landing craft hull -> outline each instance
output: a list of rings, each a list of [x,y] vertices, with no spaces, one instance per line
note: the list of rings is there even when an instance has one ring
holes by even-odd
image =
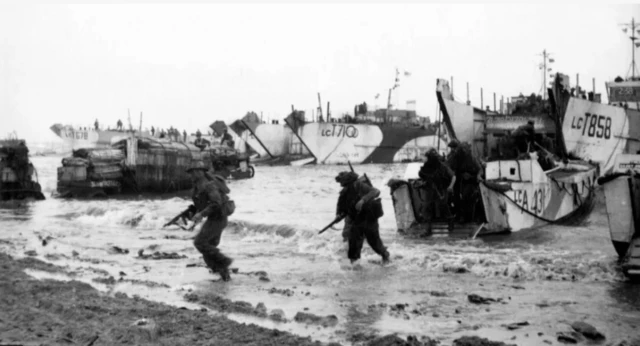
[[[301,126],[298,130],[298,134],[320,164],[345,164],[349,162],[357,164],[380,163],[394,163],[419,161],[429,147],[436,148],[440,147],[444,152],[448,145],[438,137],[436,129],[408,128],[397,126],[339,123],[308,123]]]
[[[192,144],[159,139],[131,136],[126,140],[107,149],[78,150],[74,152],[72,157],[63,158],[63,166],[58,168],[58,178],[57,191],[61,197],[101,197],[123,193],[146,193],[163,194],[184,191],[192,188],[192,181],[185,169],[193,166],[194,161],[202,161],[206,166],[215,168],[215,173],[227,179],[246,179],[254,176],[254,168],[249,165],[249,158],[240,157],[234,149],[224,146],[214,146],[204,151]]]
[[[65,150],[92,149],[102,148],[103,149],[110,148],[115,144],[130,137],[131,132],[121,131],[86,129],[73,128],[72,126],[58,124],[54,124],[50,128],[55,134],[63,140],[63,146]],[[220,144],[220,139],[210,136],[203,136],[203,138],[207,140],[213,145]],[[150,133],[145,132],[135,135],[152,139],[160,139],[157,132],[153,137]],[[243,141],[236,141],[236,148],[239,152],[244,153]],[[195,135],[187,135],[187,143],[193,144],[197,138]],[[177,138],[177,142],[181,142],[185,139],[182,134]]]
[[[516,115],[506,115],[477,108],[471,105],[458,102],[453,99],[448,81],[438,78],[437,83],[436,95],[443,115],[443,122],[448,138],[471,144],[473,154],[477,157],[482,158],[494,155],[490,149],[497,147],[497,138],[489,134],[505,133],[514,130],[530,121],[534,121],[534,127],[538,133],[552,134],[556,132],[555,124],[552,118],[544,114]]]
[[[598,102],[572,96],[569,91],[569,79],[567,75],[557,74],[553,88],[549,90],[550,99],[552,106],[559,115],[562,130],[561,137],[565,152],[583,160],[593,161],[599,164],[601,176],[609,174],[613,168],[616,156],[620,154],[636,154],[640,149],[640,111],[632,109],[626,109],[617,105],[609,105]]]
[[[309,153],[300,142],[289,127],[285,124],[264,124],[260,123],[244,122],[243,128],[238,128],[235,133],[244,141],[262,158],[277,158],[287,156],[300,156],[309,155]]]
[[[596,166],[584,163],[572,162],[566,166],[543,172],[536,160],[514,161],[494,161],[487,164],[486,174],[487,180],[481,184],[480,188],[489,230],[494,231],[507,231],[515,232],[525,229],[537,228],[551,223],[562,222],[581,211],[587,211],[591,208],[598,171]]]
[[[28,158],[28,151],[25,140],[15,139],[10,139],[6,140],[0,140],[0,201],[17,200],[31,199],[42,200],[45,198],[41,191],[41,187],[37,179],[37,173],[35,168]]]
[[[123,131],[110,131],[106,130],[82,129],[72,127],[59,124],[55,124],[49,128],[59,137],[63,140],[66,149],[71,150],[76,150],[82,148],[106,148],[119,141],[127,138],[127,133]]]
[[[601,171],[604,175],[612,170],[616,156],[625,153],[634,153],[640,149],[640,111],[621,108],[574,97],[570,97],[567,103],[562,125],[565,146],[568,153],[585,160],[591,160],[600,164]]]
[[[623,263],[623,270],[628,276],[640,277],[640,155],[617,155],[612,173],[599,179],[599,183],[603,186],[611,238],[614,247]]]
[[[513,161],[492,161],[487,163],[486,173],[487,181],[480,184],[480,190],[486,222],[477,234],[516,232],[526,229],[533,229],[553,223],[563,223],[584,215],[591,210],[598,170],[597,166],[579,162],[571,162],[565,167],[543,172],[536,160]],[[398,230],[425,229],[425,221],[418,217],[424,203],[415,183],[409,179],[417,179],[417,166],[407,168],[406,181],[394,181],[389,183],[391,190]],[[450,226],[450,231],[468,225],[455,225]],[[474,205],[477,210],[482,208]]]
[[[297,157],[313,156],[318,164],[345,164],[349,162],[354,164],[373,163],[393,163],[418,161],[429,147],[440,147],[443,153],[447,147],[447,143],[441,140],[439,145],[436,129],[408,128],[399,126],[364,124],[336,123],[307,123],[299,126],[296,134],[287,125],[275,124],[245,123],[244,129],[236,128],[236,134],[245,140],[249,146],[263,158],[277,158],[290,156]]]

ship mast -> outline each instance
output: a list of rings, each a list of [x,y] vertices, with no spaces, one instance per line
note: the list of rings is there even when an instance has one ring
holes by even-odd
[[[548,53],[545,48],[542,53],[543,61],[539,66],[539,69],[543,70],[543,82],[540,93],[542,94],[543,100],[546,100],[547,96],[547,84],[546,80],[547,74],[549,71],[550,73],[552,69],[547,67],[549,62],[549,64],[554,62],[554,59],[550,57],[552,53]],[[549,76],[552,77],[552,75]]]
[[[390,90],[389,88],[389,93],[387,109],[390,109],[392,106],[391,99],[391,95],[392,91],[396,89],[400,86],[399,83],[399,70],[400,69],[396,68],[394,83],[393,87]],[[399,100],[395,100],[398,102],[399,104]],[[396,91],[396,95],[397,97],[397,93]]]
[[[635,81],[636,75],[635,52],[635,48],[640,47],[640,42],[634,42],[639,38],[636,33],[640,34],[640,30],[635,29],[640,27],[640,24],[636,24],[634,18],[632,18],[631,23],[624,23],[619,25],[623,26],[622,32],[626,33],[630,28],[631,32],[631,36],[628,38],[631,40],[632,52],[632,60],[630,68],[631,72],[631,79]],[[629,73],[627,73],[627,78],[629,77]]]

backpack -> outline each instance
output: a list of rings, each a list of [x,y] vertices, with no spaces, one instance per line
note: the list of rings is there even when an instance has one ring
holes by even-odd
[[[224,212],[226,216],[229,216],[233,214],[236,208],[235,203],[233,200],[228,199],[228,197],[227,196],[227,200],[223,206],[223,214]]]
[[[224,202],[221,208],[221,213],[225,216],[229,216],[233,214],[236,208],[235,202],[228,197],[229,189],[226,185],[224,178],[216,174],[211,176],[210,180],[214,183],[219,192],[223,197]]]

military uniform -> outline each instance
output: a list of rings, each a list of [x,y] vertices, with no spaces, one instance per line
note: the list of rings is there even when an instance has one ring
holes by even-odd
[[[453,202],[457,215],[462,223],[470,221],[479,194],[479,190],[477,178],[482,170],[482,166],[472,154],[470,146],[466,143],[460,144],[453,145],[453,154],[447,159],[447,164],[454,173],[456,177],[456,181],[454,185]]]
[[[375,215],[375,208],[373,199],[368,202],[363,204],[359,213],[355,205],[366,196],[376,190],[371,185],[361,180],[357,179],[357,174],[350,172],[342,172],[336,177],[336,181],[340,182],[343,187],[340,194],[337,206],[337,215],[346,215],[345,230],[342,235],[347,237],[349,245],[348,256],[352,263],[361,258],[361,250],[365,239],[374,251],[381,256],[385,262],[389,260],[389,254],[380,237],[379,232],[378,216]]]
[[[235,143],[232,136],[226,131],[225,131],[222,137],[222,143],[225,144],[231,148],[234,148]]]
[[[201,189],[196,185],[193,191],[193,198],[194,204],[198,212],[206,219],[194,241],[194,245],[203,256],[204,260],[208,267],[214,271],[219,273],[226,282],[230,278],[228,266],[232,263],[232,259],[222,254],[218,248],[223,230],[227,226],[228,220],[225,210],[225,205],[229,200],[227,195],[230,191],[223,178],[214,175],[212,180],[208,181]]]
[[[204,150],[210,143],[209,141],[199,136],[198,136],[196,140],[194,141],[194,145],[202,150]]]
[[[519,154],[526,153],[531,150],[535,151],[536,150],[530,146],[533,146],[535,141],[535,135],[534,124],[531,120],[528,123],[517,128],[512,134],[514,140]]]
[[[428,161],[420,168],[419,176],[424,183],[424,187],[426,195],[425,199],[426,201],[423,213],[424,221],[431,222],[434,212],[438,211],[438,214],[442,217],[450,217],[448,187],[455,174],[447,165],[440,161],[440,158],[435,150],[430,150],[424,155],[428,157]]]

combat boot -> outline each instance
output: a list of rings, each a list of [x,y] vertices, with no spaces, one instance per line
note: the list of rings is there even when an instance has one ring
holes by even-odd
[[[382,263],[385,264],[389,263],[390,261],[390,256],[389,252],[385,250],[385,252],[382,256]]]
[[[226,268],[219,269],[218,272],[220,275],[222,280],[226,282],[230,281],[231,279],[230,273],[228,267],[224,267]]]

